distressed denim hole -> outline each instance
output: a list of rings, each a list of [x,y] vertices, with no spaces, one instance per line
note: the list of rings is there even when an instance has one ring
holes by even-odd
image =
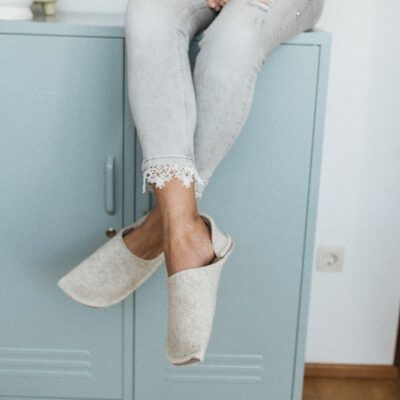
[[[268,11],[271,6],[272,5],[274,0],[247,0],[247,3],[252,6],[255,6],[264,11]]]

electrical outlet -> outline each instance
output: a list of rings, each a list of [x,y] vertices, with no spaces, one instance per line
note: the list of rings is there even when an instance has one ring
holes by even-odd
[[[344,256],[344,247],[336,246],[319,246],[317,254],[317,270],[325,272],[339,272],[343,270]]]

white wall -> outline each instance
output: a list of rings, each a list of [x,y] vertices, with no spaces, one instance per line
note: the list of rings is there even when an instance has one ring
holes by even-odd
[[[328,1],[318,26],[333,33],[330,77],[317,232],[317,245],[344,245],[346,250],[344,272],[327,274],[314,270],[312,285],[307,352],[307,361],[319,362],[374,364],[392,364],[399,311],[400,287],[400,70],[400,2],[393,0],[378,2],[371,0]]]
[[[393,360],[400,301],[400,74],[400,2],[396,0],[377,1],[373,0],[326,0],[325,9],[317,27],[333,33],[325,134],[316,245],[345,245],[345,264],[343,273],[324,273],[314,270],[313,274],[306,358],[309,362],[377,364],[392,364]],[[124,13],[127,0],[59,0],[58,10],[111,12]]]

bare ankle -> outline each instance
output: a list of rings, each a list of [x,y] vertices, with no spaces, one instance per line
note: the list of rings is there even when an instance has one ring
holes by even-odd
[[[166,256],[168,276],[179,271],[196,266],[199,267],[209,264],[215,256],[213,248],[209,229],[200,215],[194,222],[188,225],[187,229],[176,230],[166,234],[164,237],[164,251]]]
[[[157,215],[157,210],[153,209],[145,220],[141,225],[124,236],[123,239],[128,248],[135,254],[144,259],[151,259],[157,256],[161,252],[163,251],[163,238],[160,218]]]

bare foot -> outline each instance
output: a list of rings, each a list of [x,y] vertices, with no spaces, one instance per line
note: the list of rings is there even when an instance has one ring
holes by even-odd
[[[139,257],[148,260],[157,257],[163,250],[162,221],[157,204],[150,212],[143,224],[126,234],[123,239],[130,251]]]
[[[193,220],[185,221],[184,225],[180,222],[179,227],[175,225],[164,228],[164,249],[166,261],[168,277],[177,272],[190,268],[200,267],[210,264],[212,260],[216,257],[211,240],[211,233],[209,228],[201,216],[197,216]]]

